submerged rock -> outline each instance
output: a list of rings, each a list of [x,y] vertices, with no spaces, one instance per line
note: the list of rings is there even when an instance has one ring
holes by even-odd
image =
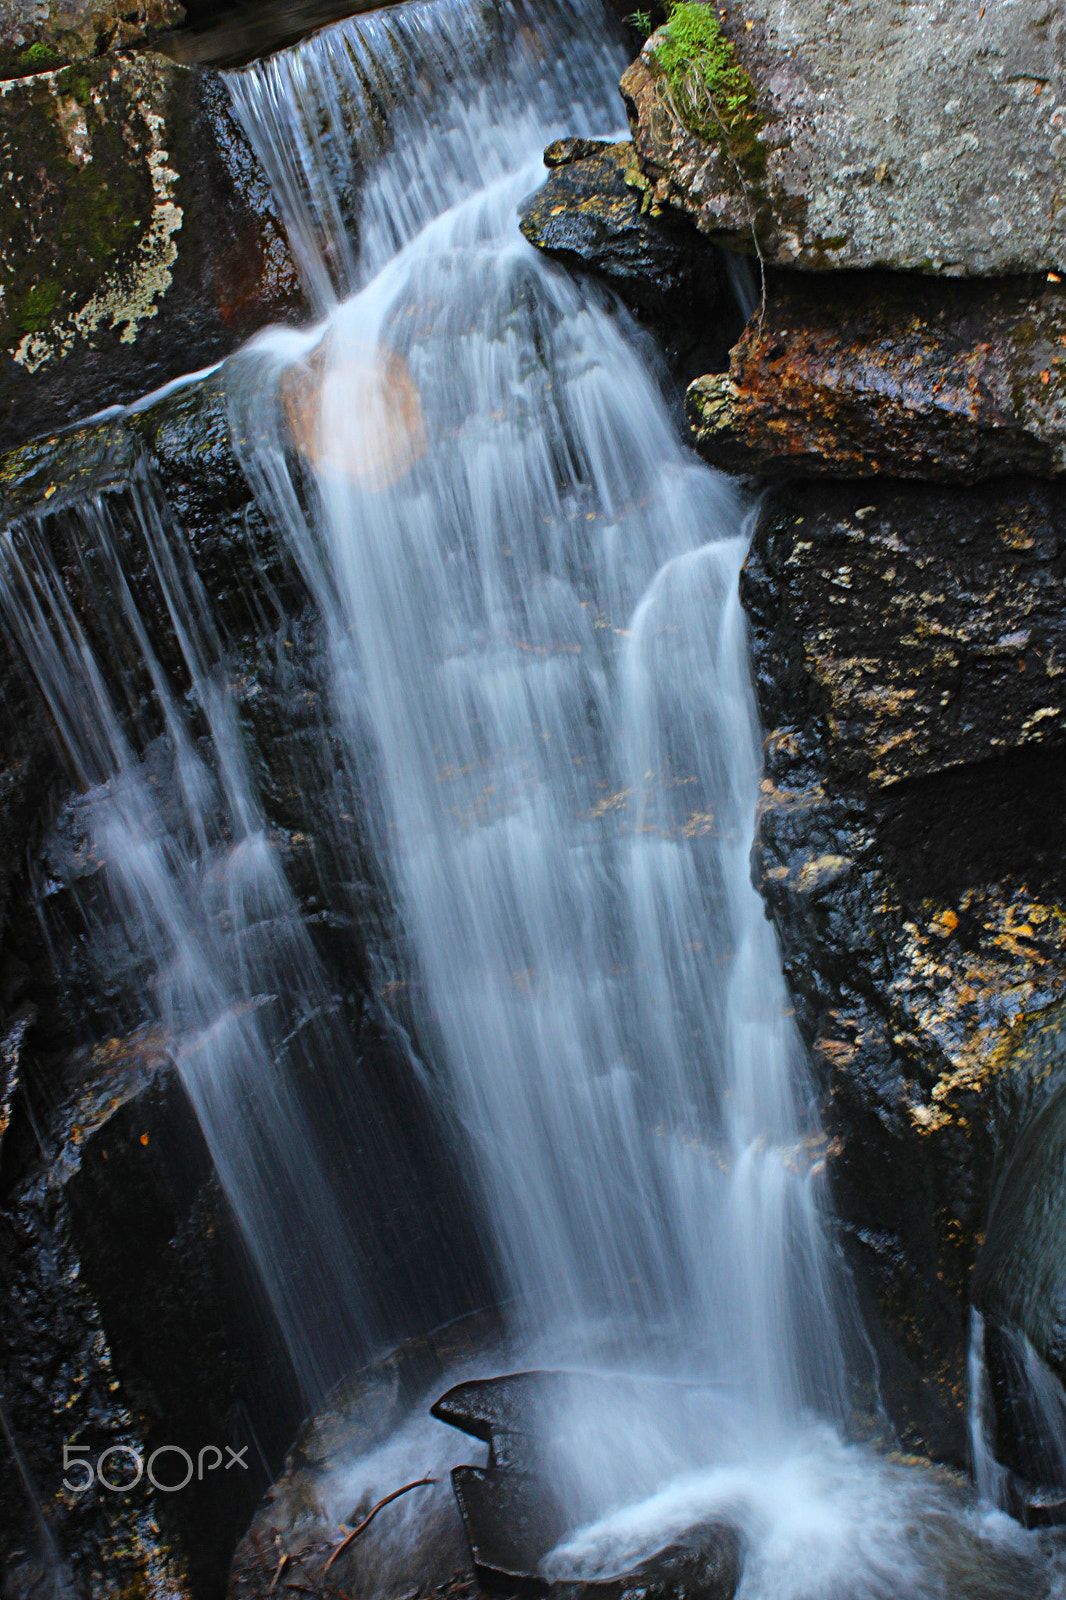
[[[885,274],[847,274],[834,278],[830,295],[822,277],[774,273],[766,307],[754,315],[731,354],[729,374],[700,377],[688,390],[688,410],[698,448],[711,463],[727,471],[767,475],[792,474],[849,478],[877,476],[970,482],[1003,475],[1057,475],[1066,470],[1066,293],[1061,285],[1030,279],[964,283],[913,279]]]
[[[292,1585],[302,1584],[316,1594],[406,1593],[477,1600],[480,1591],[467,1553],[462,1526],[441,1459],[443,1431],[427,1419],[426,1402],[455,1372],[476,1359],[497,1359],[502,1330],[498,1314],[487,1308],[405,1343],[333,1390],[318,1413],[303,1424],[287,1456],[284,1468],[265,1496],[233,1558],[228,1591],[231,1600],[262,1600],[283,1558],[282,1576]],[[386,1496],[422,1474],[438,1478],[390,1501],[357,1539],[339,1549],[347,1534]]]
[[[296,272],[259,168],[229,109],[228,96],[217,74],[179,67],[156,54],[90,60],[11,83],[0,98],[0,146],[7,175],[0,208],[0,449],[116,402],[129,401],[174,377],[217,360],[266,321],[291,318],[303,308]]]
[[[664,29],[653,35],[623,80],[640,160],[657,200],[685,210],[705,233],[724,236],[740,249],[759,249],[769,262],[801,268],[880,267],[938,273],[988,275],[1046,271],[1066,264],[1066,213],[1061,204],[1061,167],[1066,149],[1066,91],[1060,6],[1029,0],[981,8],[960,0],[936,6],[873,7],[860,0],[726,0],[715,9],[686,5],[674,36],[687,41],[697,32],[696,12],[720,20],[724,41],[705,50],[664,48]],[[727,76],[735,62],[751,94],[740,118],[734,114],[739,89]]]
[[[904,1439],[936,1455],[963,1463],[967,1453],[964,1416],[971,1274],[988,1216],[1004,1103],[1028,1077],[1018,1046],[1027,1025],[1066,996],[1066,815],[1066,748],[1058,733],[1059,572],[1066,508],[1056,487],[1020,479],[979,490],[943,490],[932,486],[800,484],[774,492],[763,505],[744,579],[764,722],[770,730],[754,856],[755,875],[779,932],[789,986],[824,1085],[827,1158],[834,1200],[879,1353],[883,1392]]]

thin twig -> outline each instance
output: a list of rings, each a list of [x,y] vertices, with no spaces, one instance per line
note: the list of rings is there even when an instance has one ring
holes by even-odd
[[[290,1558],[287,1553],[283,1553],[280,1558],[271,1583],[268,1592],[273,1592],[276,1588],[281,1575],[284,1569],[289,1562]]]
[[[420,1480],[415,1480],[388,1494],[375,1505],[361,1523],[346,1536],[333,1552],[325,1564],[323,1572],[328,1571],[343,1552],[366,1528],[381,1509],[399,1497],[418,1487],[436,1484],[437,1480],[431,1477],[425,1477]]]

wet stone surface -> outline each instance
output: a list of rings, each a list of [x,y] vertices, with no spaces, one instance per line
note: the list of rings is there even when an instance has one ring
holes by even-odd
[[[729,374],[703,376],[689,388],[688,410],[697,446],[709,462],[727,471],[775,476],[857,478],[878,477],[964,483],[1009,475],[1058,476],[1066,467],[1066,300],[1062,285],[1031,279],[959,283],[876,273],[834,275],[831,288],[819,275],[774,273],[769,276],[767,305],[752,318],[731,353]]]
[[[716,368],[725,366],[730,345],[740,332],[741,320],[732,300],[722,259],[687,219],[655,205],[635,162],[632,144],[563,139],[546,148],[547,182],[520,207],[520,225],[527,240],[572,270],[586,271],[605,282],[661,334],[674,361],[688,377],[704,362]]]
[[[6,174],[0,199],[0,449],[72,422],[111,404],[128,402],[171,379],[216,361],[267,321],[292,319],[304,310],[296,273],[261,172],[230,111],[228,93],[217,74],[183,68],[156,54],[93,59],[3,85],[0,95],[0,163]]]
[[[753,862],[757,882],[779,931],[789,985],[821,1078],[833,1199],[879,1349],[883,1393],[905,1441],[963,1464],[970,1278],[988,1218],[1004,1109],[1026,1089],[1024,1031],[1066,995],[1065,750],[1057,736],[1057,649],[1039,632],[1041,614],[1057,629],[1061,508],[1049,486],[1018,480],[971,492],[895,485],[792,485],[765,502],[744,577],[760,698],[769,735]]]
[[[544,1577],[544,1562],[554,1548],[593,1511],[570,1493],[553,1458],[552,1420],[577,1411],[592,1419],[585,1425],[595,1430],[597,1409],[623,1401],[628,1390],[637,1406],[674,1403],[677,1385],[569,1372],[531,1371],[459,1384],[434,1403],[432,1415],[490,1445],[486,1467],[454,1467],[451,1477],[478,1578],[490,1589],[551,1596],[567,1600],[732,1600],[741,1577],[742,1543],[737,1530],[717,1520],[696,1525],[626,1571],[586,1578]]]

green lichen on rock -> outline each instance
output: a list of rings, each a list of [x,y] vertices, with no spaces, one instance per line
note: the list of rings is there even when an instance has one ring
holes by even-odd
[[[666,80],[672,105],[684,125],[702,138],[721,144],[747,181],[757,181],[765,174],[766,150],[759,136],[765,122],[758,109],[754,85],[711,6],[699,0],[680,0],[671,7],[665,27],[656,34],[649,49],[651,58]]]
[[[105,271],[127,271],[131,253],[152,218],[152,179],[147,163],[148,131],[140,108],[132,106],[107,65],[94,63],[43,75],[10,86],[0,100],[0,154],[11,177],[0,199],[0,347],[24,362],[32,361],[25,339],[49,339],[58,322],[89,302]]]

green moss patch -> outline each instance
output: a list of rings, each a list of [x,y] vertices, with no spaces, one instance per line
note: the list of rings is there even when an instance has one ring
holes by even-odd
[[[670,7],[668,21],[652,40],[651,59],[666,78],[673,106],[684,125],[700,137],[722,145],[747,180],[758,181],[765,171],[766,150],[758,135],[764,125],[751,78],[738,59],[732,42],[723,34],[717,12],[700,0],[680,0]]]
[[[45,70],[55,65],[59,58],[58,53],[52,46],[38,40],[19,55],[19,63],[29,71],[38,71]]]
[[[0,193],[0,349],[13,349],[26,335],[45,333],[89,298],[107,272],[120,270],[131,258],[152,214],[153,193],[146,157],[148,132],[123,85],[112,81],[110,65],[92,63],[45,78],[33,78],[10,89],[0,102],[0,150],[13,177]],[[64,99],[74,99],[84,111],[88,159],[78,162],[63,136],[58,107]]]

